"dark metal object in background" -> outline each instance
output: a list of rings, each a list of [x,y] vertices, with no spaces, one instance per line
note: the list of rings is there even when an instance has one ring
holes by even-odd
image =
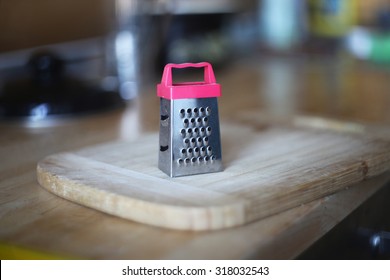
[[[65,116],[85,114],[94,112],[98,112],[120,107],[124,104],[118,93],[114,91],[106,90],[98,86],[91,85],[74,77],[67,76],[64,72],[65,62],[57,55],[49,51],[40,51],[32,54],[25,68],[29,70],[29,74],[6,81],[0,91],[0,118],[5,119],[26,119],[32,121],[40,120],[55,116]]]

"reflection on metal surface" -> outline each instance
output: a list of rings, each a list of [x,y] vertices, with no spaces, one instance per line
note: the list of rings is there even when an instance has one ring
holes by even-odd
[[[50,110],[50,105],[46,103],[42,103],[44,104],[40,104],[32,108],[30,114],[30,119],[33,121],[37,121],[46,118]]]
[[[129,31],[121,31],[116,35],[115,44],[115,51],[117,67],[119,81],[120,83],[120,94],[123,99],[128,100],[136,96],[137,88],[137,81],[139,80],[138,71],[139,73],[138,64],[138,57],[137,48],[138,50],[136,34]]]

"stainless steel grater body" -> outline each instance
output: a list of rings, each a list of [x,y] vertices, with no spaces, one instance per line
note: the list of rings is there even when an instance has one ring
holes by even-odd
[[[171,177],[200,174],[220,171],[223,169],[222,164],[220,134],[218,113],[217,98],[221,96],[221,87],[216,81],[211,64],[207,62],[196,63],[168,64],[164,67],[161,83],[157,85],[157,94],[160,98],[160,117],[159,156],[158,165],[160,169]],[[172,68],[189,68],[204,68],[204,80],[202,81],[179,83],[173,83],[172,74]]]
[[[160,169],[171,177],[174,177],[222,171],[223,168],[222,163],[220,134],[217,99],[215,96],[210,98],[170,99],[160,98],[160,125],[159,144],[160,144],[158,165]]]

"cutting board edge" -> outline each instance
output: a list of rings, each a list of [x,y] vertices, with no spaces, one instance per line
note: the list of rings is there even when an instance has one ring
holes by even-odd
[[[159,203],[154,203],[150,201],[143,201],[133,198],[102,191],[65,178],[57,174],[53,174],[45,168],[45,161],[55,156],[61,155],[61,153],[46,157],[37,163],[37,179],[39,184],[48,191],[60,197],[78,204],[84,206],[115,216],[136,222],[171,229],[196,231],[217,230],[239,226],[247,223],[246,216],[248,206],[248,202],[242,199],[238,199],[234,202],[223,205],[212,205],[201,207],[188,207],[172,205],[167,205]],[[101,192],[101,196],[110,197],[120,203],[121,207],[114,209],[110,209],[109,205],[103,203],[103,206],[98,205],[100,201],[94,200],[88,200],[88,194],[91,193]],[[79,194],[84,194],[81,198],[77,199],[73,195],[75,191],[72,191],[70,186],[76,187]],[[159,213],[163,218],[156,218],[155,213]],[[131,210],[124,214],[123,208]],[[135,205],[139,206],[132,208]]]

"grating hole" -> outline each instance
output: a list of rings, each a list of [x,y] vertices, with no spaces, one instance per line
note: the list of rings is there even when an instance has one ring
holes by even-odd
[[[186,164],[190,163],[190,159],[188,158],[187,158],[184,160]]]
[[[199,129],[198,128],[194,128],[193,133],[194,131],[195,136],[198,135],[199,131]]]
[[[167,151],[169,146],[168,145],[166,146],[160,146],[160,151],[162,152]]]
[[[160,117],[161,125],[165,127],[169,125],[169,115],[160,115]]]

